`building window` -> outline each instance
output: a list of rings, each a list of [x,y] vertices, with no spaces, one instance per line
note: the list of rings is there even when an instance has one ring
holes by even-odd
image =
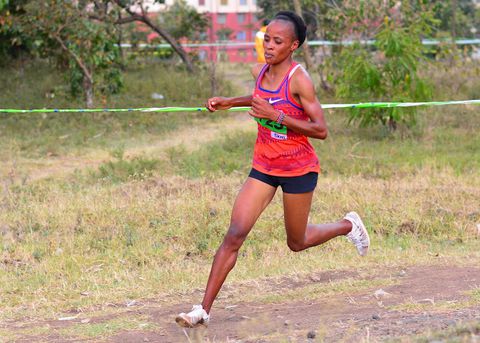
[[[220,3],[222,6],[227,6],[228,4],[228,0],[221,0]]]
[[[246,32],[244,31],[239,31],[238,33],[237,31],[236,39],[239,41],[246,41]]]
[[[217,23],[220,24],[225,24],[226,22],[226,16],[227,18],[226,14],[221,13],[223,14],[218,14],[217,17]]]
[[[246,17],[245,13],[238,13],[237,15],[237,19],[238,23],[244,23],[246,18]]]
[[[240,0],[239,3],[241,5],[247,5],[247,0]]]
[[[205,0],[199,0],[198,3],[199,6],[204,6],[205,4]]]
[[[217,30],[216,34],[218,38],[218,40],[223,41],[229,40],[230,39],[230,35],[234,32],[229,28],[223,28],[218,30]]]
[[[208,37],[207,32],[205,31],[202,32],[201,31],[198,37],[198,39],[202,41],[206,41]]]

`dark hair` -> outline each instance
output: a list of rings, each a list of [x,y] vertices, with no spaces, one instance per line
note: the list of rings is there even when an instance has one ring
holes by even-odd
[[[283,20],[291,22],[294,26],[295,36],[297,37],[295,38],[299,40],[299,46],[300,46],[305,42],[307,28],[303,19],[295,13],[290,11],[280,11],[275,15],[274,20]]]

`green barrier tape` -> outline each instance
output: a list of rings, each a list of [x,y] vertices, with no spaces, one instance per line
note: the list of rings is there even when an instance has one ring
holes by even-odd
[[[160,107],[158,108],[122,108],[118,109],[112,108],[78,109],[0,109],[0,113],[67,113],[65,112],[76,113],[105,112],[184,112],[207,111],[207,109],[203,107]],[[480,100],[463,100],[461,101],[444,101],[422,102],[375,102],[351,104],[326,104],[322,105],[322,109],[349,108],[382,108],[405,107],[436,106],[470,104],[480,104]],[[250,107],[235,107],[228,110],[230,111],[246,111],[250,110]]]

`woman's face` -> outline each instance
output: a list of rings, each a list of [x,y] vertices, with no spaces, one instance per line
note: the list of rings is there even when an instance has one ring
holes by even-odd
[[[299,41],[295,37],[293,24],[287,21],[281,20],[273,20],[267,27],[264,37],[264,41],[265,59],[268,64],[277,64],[288,58],[293,51],[298,48]]]

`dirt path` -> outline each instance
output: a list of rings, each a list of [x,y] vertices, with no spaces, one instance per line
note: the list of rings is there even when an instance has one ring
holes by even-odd
[[[85,313],[70,321],[51,321],[7,324],[2,327],[18,334],[16,342],[30,342],[43,341],[56,342],[79,341],[126,342],[276,342],[280,341],[303,342],[325,341],[368,342],[383,341],[387,339],[439,330],[464,322],[475,320],[480,321],[480,307],[478,299],[472,300],[471,292],[480,286],[480,267],[442,266],[412,266],[404,270],[381,270],[370,274],[351,271],[323,272],[312,274],[300,279],[294,277],[258,281],[254,284],[230,285],[225,288],[214,309],[209,327],[183,330],[172,321],[176,313],[187,310],[192,300],[200,298],[200,290],[171,300],[145,300],[113,315],[99,315],[90,317]],[[328,296],[313,297],[308,300],[298,298],[310,286],[327,287],[345,280],[366,282],[357,292],[355,286],[347,291],[339,290]],[[85,337],[82,333],[88,332],[88,327],[112,322],[135,323],[128,331],[121,328],[99,336]],[[33,333],[35,329],[48,327],[48,331],[40,335],[20,335],[27,326]],[[234,300],[250,290],[257,300],[238,302]],[[277,301],[268,301],[270,294],[289,293],[288,299],[273,298]]]

